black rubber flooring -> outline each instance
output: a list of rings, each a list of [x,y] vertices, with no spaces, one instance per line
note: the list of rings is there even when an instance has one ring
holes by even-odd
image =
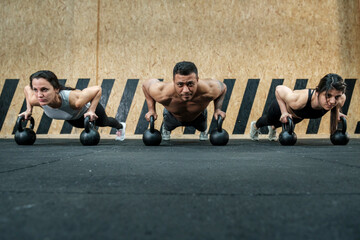
[[[157,147],[145,147],[141,140],[126,140],[122,143],[103,139],[98,146],[84,147],[75,139],[38,139],[33,146],[19,146],[11,139],[0,139],[0,239],[194,239],[346,239],[360,239],[360,139],[351,139],[347,146],[334,146],[327,140],[298,139],[296,146],[281,146],[278,142],[241,140],[231,140],[227,146],[219,147],[196,140],[172,140]]]

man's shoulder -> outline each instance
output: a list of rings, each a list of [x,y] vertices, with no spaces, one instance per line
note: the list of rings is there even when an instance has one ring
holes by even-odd
[[[200,84],[207,87],[212,88],[216,88],[223,84],[222,82],[217,79],[213,78],[207,78],[205,79],[199,79],[199,84]]]
[[[199,83],[200,82],[204,84],[209,84],[207,85],[212,84],[219,82],[220,81],[214,78],[201,78],[203,79],[199,79]]]
[[[170,90],[171,88],[170,86],[173,84],[165,82],[159,81],[158,82],[154,82],[154,83],[150,85],[150,90],[153,92],[165,92]]]
[[[171,99],[174,94],[174,90],[173,85],[172,83],[160,82],[158,82],[150,87],[150,92],[152,96],[157,102],[161,102],[166,101],[169,99]]]
[[[222,84],[219,80],[211,78],[207,78],[209,79],[203,79],[199,80],[199,87],[202,94],[210,98],[214,98],[218,97],[218,96],[222,90]]]

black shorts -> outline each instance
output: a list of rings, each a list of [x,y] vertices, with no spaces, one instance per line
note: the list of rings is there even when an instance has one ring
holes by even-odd
[[[191,126],[202,132],[206,130],[207,128],[207,111],[206,109],[194,120],[190,122],[182,122],[176,119],[168,110],[164,108],[163,115],[163,126],[166,130],[171,131],[177,127],[182,126]]]

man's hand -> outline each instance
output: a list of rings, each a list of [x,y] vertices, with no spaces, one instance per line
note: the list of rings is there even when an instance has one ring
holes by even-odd
[[[154,116],[154,122],[157,118],[157,115],[155,111],[148,111],[145,115],[146,120],[149,122],[150,121],[150,117],[153,116]]]
[[[216,109],[214,113],[214,116],[215,120],[219,120],[218,119],[219,114],[222,118],[224,120],[226,116],[226,113],[219,109]]]

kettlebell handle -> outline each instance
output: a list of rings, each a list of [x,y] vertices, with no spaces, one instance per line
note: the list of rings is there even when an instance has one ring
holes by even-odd
[[[340,117],[340,119],[342,122],[342,133],[345,134],[347,129],[347,122],[345,117]]]
[[[90,120],[90,116],[87,116],[84,120],[84,126],[86,133],[89,133],[90,132],[90,128],[94,128],[95,126],[94,122],[91,122]]]
[[[222,132],[222,128],[223,120],[221,116],[219,115],[218,114],[217,127],[218,132]]]
[[[153,133],[154,133],[155,130],[154,123],[155,122],[154,117],[152,114],[150,117],[150,132]]]
[[[19,116],[17,120],[16,126],[17,124],[17,129],[20,133],[21,132],[24,130],[22,124],[23,119],[24,121],[24,116]]]
[[[287,125],[283,123],[282,125],[283,131],[288,131],[289,134],[293,134],[294,130],[294,125],[293,120],[289,117],[287,117],[289,129],[285,129],[285,125]]]
[[[22,132],[24,129],[22,125],[22,122],[25,121],[27,125],[27,122],[29,119],[27,120],[25,120],[24,116],[19,116],[17,120],[16,126],[17,124],[17,130],[20,132]],[[30,127],[29,125],[30,129],[33,129],[35,124],[34,123],[34,118],[32,117],[30,117]]]
[[[292,134],[293,134],[294,130],[294,123],[292,119],[293,118],[288,117],[289,125],[289,133]]]

